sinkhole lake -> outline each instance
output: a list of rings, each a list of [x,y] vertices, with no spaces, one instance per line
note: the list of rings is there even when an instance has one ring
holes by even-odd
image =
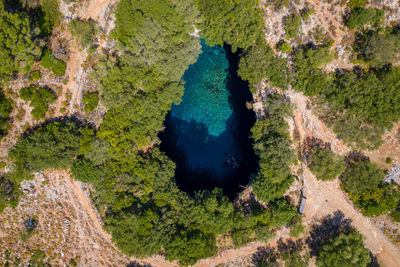
[[[209,46],[202,40],[202,52],[195,63],[189,66],[184,74],[185,88],[182,102],[178,105],[173,105],[165,121],[165,130],[160,133],[161,148],[177,165],[175,176],[178,187],[189,193],[200,190],[221,187],[230,198],[234,198],[239,191],[249,182],[249,175],[257,171],[257,158],[254,154],[250,137],[250,129],[255,121],[255,115],[253,111],[246,108],[246,101],[252,101],[252,96],[248,87],[247,82],[243,81],[237,76],[238,54],[232,53],[230,47]]]

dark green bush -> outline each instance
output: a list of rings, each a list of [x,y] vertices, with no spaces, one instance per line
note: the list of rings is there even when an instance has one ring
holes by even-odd
[[[18,141],[14,149],[9,152],[9,156],[18,167],[30,171],[40,171],[51,168],[57,169],[58,168],[66,169],[71,167],[74,158],[78,155],[80,147],[80,140],[82,135],[81,130],[75,123],[69,121],[65,122],[54,122],[39,128],[33,133],[26,136]]]
[[[21,98],[26,101],[30,101],[30,105],[34,108],[31,113],[33,117],[35,120],[39,120],[45,117],[45,115],[48,109],[48,105],[54,102],[56,99],[52,92],[49,89],[45,88],[38,88],[34,86],[30,86],[25,88],[20,89],[19,93]]]
[[[88,92],[84,94],[83,99],[82,99],[85,105],[84,110],[86,112],[93,112],[96,108],[98,104],[99,100],[98,92],[90,93]]]
[[[358,8],[353,10],[349,18],[346,22],[346,26],[352,29],[362,28],[364,26],[368,24],[375,27],[380,25],[383,21],[384,15],[384,11],[379,9],[373,8]]]
[[[62,14],[59,10],[59,6],[57,0],[44,0],[39,7],[37,11],[38,11],[38,18],[39,26],[42,35],[47,36],[51,35],[53,28],[59,24],[62,18]]]
[[[394,211],[400,198],[400,195],[394,185],[385,183],[383,181],[385,175],[383,171],[379,169],[377,165],[367,160],[354,160],[349,162],[348,162],[344,173],[340,178],[342,183],[341,184],[342,188],[347,192],[356,206],[360,207],[363,214],[367,216],[371,216],[385,214]]]
[[[66,63],[62,60],[55,58],[52,54],[51,50],[47,49],[44,49],[43,52],[41,59],[41,63],[43,67],[50,69],[56,76],[62,76],[65,74],[66,68]]]
[[[8,129],[11,127],[10,118],[10,114],[12,111],[12,107],[13,101],[5,96],[2,90],[0,92],[0,139],[8,133]]]

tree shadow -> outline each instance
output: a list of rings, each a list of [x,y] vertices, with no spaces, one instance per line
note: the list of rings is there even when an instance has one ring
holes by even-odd
[[[306,243],[310,249],[310,255],[315,257],[318,253],[319,249],[333,237],[337,236],[342,233],[348,233],[353,229],[351,225],[352,220],[345,217],[342,211],[335,211],[334,213],[329,215],[322,219],[321,223],[313,225],[310,232],[310,236],[306,239]]]

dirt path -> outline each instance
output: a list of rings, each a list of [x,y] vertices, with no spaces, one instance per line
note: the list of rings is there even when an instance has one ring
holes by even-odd
[[[341,189],[338,180],[327,182],[318,181],[306,166],[302,165],[302,177],[304,181],[304,194],[307,199],[303,218],[307,225],[311,225],[313,220],[327,215],[339,210],[343,212],[346,217],[352,219],[352,224],[365,238],[365,244],[367,248],[377,256],[379,262],[384,266],[400,266],[398,260],[400,257],[400,251],[369,218],[362,215],[359,210],[355,209],[352,203]],[[288,90],[287,93],[293,103],[296,103],[297,107],[294,114],[293,121],[289,123],[291,127],[291,133],[296,128],[299,134],[301,143],[308,137],[316,137],[330,143],[333,151],[339,154],[343,155],[349,152],[349,148],[341,143],[330,129],[307,109],[307,97],[292,90]]]
[[[74,47],[72,52],[70,58],[67,63],[67,67],[66,76],[68,76],[68,82],[63,87],[62,92],[60,96],[57,100],[56,110],[54,116],[57,117],[61,115],[60,111],[64,100],[69,90],[71,90],[71,99],[68,110],[69,115],[73,113],[75,104],[80,101],[80,90],[82,90],[83,79],[87,76],[83,74],[82,65],[81,67],[85,55],[84,51],[80,51],[78,47]],[[111,0],[91,0],[85,12],[82,17],[84,19],[91,19],[95,21],[99,18],[102,12]],[[77,74],[81,76],[77,80]]]

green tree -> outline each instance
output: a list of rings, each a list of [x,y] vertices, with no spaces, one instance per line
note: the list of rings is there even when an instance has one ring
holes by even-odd
[[[75,179],[87,183],[97,183],[101,181],[102,181],[103,175],[102,170],[93,164],[91,161],[83,159],[76,159],[71,167],[71,171]]]
[[[202,37],[211,45],[222,45],[226,43],[230,44],[234,53],[239,48],[247,49],[255,44],[257,40],[262,40],[262,31],[264,24],[259,7],[258,8],[259,3],[255,0],[238,0],[234,1],[226,0],[194,0],[201,14],[205,19],[200,25],[203,35]]]
[[[99,97],[98,92],[93,92],[95,93],[85,93],[82,99],[85,105],[84,107],[84,111],[89,112],[93,112],[96,108],[98,104],[99,100]]]
[[[310,169],[317,178],[324,181],[336,179],[340,174],[344,172],[345,168],[343,158],[336,156],[335,153],[330,150],[330,148],[324,148],[316,146],[311,150],[311,155],[309,167]]]
[[[0,67],[0,77],[2,81],[0,83],[10,80],[10,75],[15,72],[25,73],[29,71],[36,58],[40,55],[40,48],[33,43],[31,34],[30,23],[27,16],[19,13],[9,13],[4,10],[3,2],[0,2],[0,60],[2,63]]]
[[[65,122],[54,122],[39,128],[33,133],[26,136],[18,141],[15,148],[9,152],[10,158],[21,168],[31,171],[40,171],[51,168],[58,168],[67,169],[72,165],[74,157],[78,156],[80,145],[80,139],[82,135],[81,131],[75,123],[69,121]]]
[[[59,7],[57,0],[44,0],[41,4],[38,9],[38,14],[39,20],[38,18],[39,25],[41,32],[44,36],[49,36],[51,33],[54,27],[58,25],[60,22],[62,17],[62,13],[60,12]]]
[[[287,86],[288,82],[288,74],[289,72],[286,60],[280,57],[276,57],[274,51],[269,47],[270,46],[263,41],[258,44],[250,48],[245,55],[241,57],[239,64],[238,75],[244,80],[246,80],[250,83],[252,92],[255,93],[256,87],[254,86],[266,78],[274,86],[283,87]]]
[[[65,74],[66,68],[66,64],[63,60],[55,58],[52,54],[51,50],[45,48],[42,54],[41,61],[42,66],[49,69],[57,76],[62,76]]]
[[[338,236],[331,239],[328,243],[321,247],[318,257],[316,262],[317,266],[322,267],[330,266],[335,267],[344,266],[342,267],[351,266],[368,266],[371,260],[370,258],[369,251],[364,247],[363,240],[362,236],[357,232],[353,230],[349,234],[343,233]]]

